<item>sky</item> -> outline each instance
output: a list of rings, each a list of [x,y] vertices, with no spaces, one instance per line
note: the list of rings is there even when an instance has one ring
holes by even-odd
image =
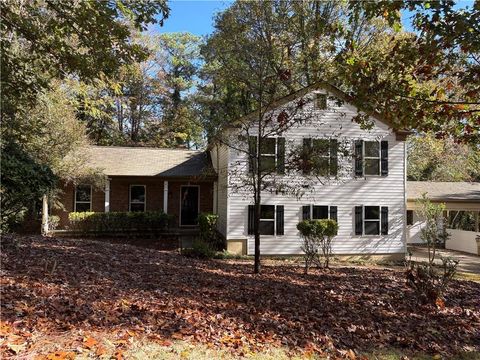
[[[157,24],[153,25],[149,30],[150,31],[159,34],[167,32],[189,32],[200,36],[209,34],[213,32],[213,28],[214,14],[227,8],[234,1],[222,0],[214,1],[196,0],[180,1],[176,1],[169,1],[168,4],[170,8],[170,15],[165,21],[163,26],[161,27]]]

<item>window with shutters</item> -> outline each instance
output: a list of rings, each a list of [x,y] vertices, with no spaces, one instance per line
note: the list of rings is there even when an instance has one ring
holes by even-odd
[[[284,205],[261,205],[260,209],[259,230],[260,235],[284,235]],[[248,205],[248,232],[249,236],[254,234],[255,213],[255,205]]]
[[[303,174],[311,174],[324,177],[327,176],[337,176],[338,158],[337,160],[338,143],[336,139],[317,139],[305,138],[303,144],[302,160],[303,164]]]
[[[75,196],[74,211],[77,212],[87,212],[91,211],[92,207],[92,187],[89,185],[78,185],[75,189]]]
[[[262,144],[260,148],[260,161],[261,171],[267,173],[276,172],[279,174],[284,174],[285,170],[285,138],[281,137],[266,138],[262,139]],[[258,143],[258,137],[254,136],[249,136],[249,150],[250,154],[249,165],[249,171],[252,172],[256,167],[256,162]]]
[[[355,176],[388,176],[388,141],[371,141],[355,140]]]
[[[355,225],[355,235],[388,235],[388,207],[380,206],[355,206],[355,217],[354,221]]]
[[[312,204],[303,206],[303,220],[310,219],[316,220],[325,219],[331,219],[337,221],[337,206],[317,205]]]

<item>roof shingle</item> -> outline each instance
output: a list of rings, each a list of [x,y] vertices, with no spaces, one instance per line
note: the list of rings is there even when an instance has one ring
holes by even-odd
[[[407,200],[415,200],[421,198],[423,193],[427,193],[427,197],[433,200],[439,201],[468,202],[480,202],[480,183],[476,182],[442,182],[420,181],[407,181]]]
[[[193,177],[210,176],[214,175],[209,155],[205,152],[191,150],[135,147],[95,146],[91,146],[87,149],[88,155],[88,166],[100,169],[108,176],[148,176],[171,177]]]

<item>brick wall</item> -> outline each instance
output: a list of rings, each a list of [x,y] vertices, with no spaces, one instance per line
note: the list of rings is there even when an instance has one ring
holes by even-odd
[[[110,183],[110,211],[129,211],[129,191],[130,185],[146,185],[146,211],[156,211],[163,210],[163,188],[164,178],[150,177],[112,177]],[[182,185],[200,185],[200,212],[212,212],[213,208],[213,182],[169,181],[168,196],[168,213],[175,215],[176,219],[175,224],[177,227],[180,211],[180,189]],[[60,228],[64,228],[68,223],[68,213],[74,211],[74,185],[68,184],[63,189],[63,193],[60,200],[65,209],[64,211],[57,209],[52,209],[52,214],[60,216]],[[105,192],[100,190],[94,190],[92,194],[92,211],[99,212],[104,212]]]

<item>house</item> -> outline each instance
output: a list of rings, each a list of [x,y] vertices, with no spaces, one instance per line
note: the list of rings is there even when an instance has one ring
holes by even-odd
[[[296,227],[298,222],[307,218],[330,218],[338,221],[339,231],[333,242],[333,252],[338,255],[372,256],[393,259],[403,259],[406,251],[406,180],[405,133],[392,130],[392,126],[380,116],[370,117],[371,128],[365,131],[353,119],[358,113],[347,95],[330,85],[319,83],[284,98],[275,103],[272,111],[279,112],[300,98],[307,99],[301,110],[309,113],[310,121],[306,121],[269,140],[262,156],[279,170],[287,152],[293,147],[326,143],[324,159],[337,172],[335,177],[316,181],[300,196],[293,196],[282,191],[262,193],[261,250],[262,255],[300,255],[302,240]],[[254,254],[254,241],[252,219],[253,195],[248,189],[237,186],[239,173],[248,173],[248,155],[221,143],[212,143],[207,152],[181,150],[117,147],[91,147],[89,151],[91,166],[103,169],[109,180],[105,189],[96,190],[87,185],[65,185],[62,201],[65,210],[56,212],[61,218],[61,226],[67,225],[68,213],[72,211],[133,211],[160,210],[174,215],[178,227],[195,227],[198,212],[213,212],[218,214],[218,230],[225,237],[227,250],[233,253]],[[301,183],[306,175],[299,171],[276,175],[285,182],[303,191]],[[244,137],[236,127],[224,130],[239,138]],[[349,157],[337,149],[340,143],[355,155]],[[251,128],[249,144],[255,145],[255,129]]]
[[[105,189],[97,189],[87,184],[64,184],[60,200],[64,209],[52,209],[52,214],[60,217],[60,227],[65,228],[68,224],[68,213],[73,212],[82,212],[87,211],[102,212],[117,211],[121,212],[132,211],[161,211],[174,215],[176,227],[190,227],[195,226],[199,212],[215,212],[213,186],[216,175],[211,166],[211,161],[207,153],[200,151],[135,147],[92,146],[86,149],[89,167],[102,170],[108,177]]]
[[[268,162],[282,164],[289,149],[319,139],[343,144],[356,154],[352,157],[345,156],[339,151],[325,153],[326,160],[339,165],[339,173],[335,178],[313,184],[304,196],[298,197],[283,193],[266,191],[262,194],[261,243],[261,255],[284,255],[301,254],[301,240],[296,224],[304,218],[332,218],[338,221],[339,229],[338,234],[333,241],[333,254],[341,255],[375,256],[392,259],[404,258],[406,247],[405,219],[406,207],[406,168],[405,141],[406,133],[394,131],[388,122],[380,116],[368,118],[372,123],[371,130],[364,130],[353,119],[357,114],[357,109],[351,104],[348,96],[331,85],[320,83],[280,100],[276,103],[273,111],[280,112],[301,97],[308,100],[302,108],[312,117],[310,121],[288,129],[280,136],[272,137],[262,156],[269,157]],[[218,228],[225,238],[228,252],[254,254],[254,242],[252,216],[252,196],[248,189],[242,191],[238,174],[248,171],[249,156],[243,152],[219,142],[210,148],[212,163],[218,175],[217,196],[219,221]],[[278,173],[285,183],[296,184],[304,175],[300,172],[284,174]],[[229,129],[231,137],[245,137],[241,130]],[[249,135],[255,135],[255,126],[251,125]]]
[[[423,244],[421,237],[421,230],[424,225],[424,221],[418,216],[417,209],[418,208],[417,201],[425,194],[434,203],[445,203],[445,211],[444,217],[447,222],[445,226],[447,232],[450,236],[445,245],[446,248],[470,253],[480,255],[480,244],[477,243],[476,239],[480,234],[480,183],[470,182],[455,182],[407,181],[407,243],[412,245],[417,244]]]

